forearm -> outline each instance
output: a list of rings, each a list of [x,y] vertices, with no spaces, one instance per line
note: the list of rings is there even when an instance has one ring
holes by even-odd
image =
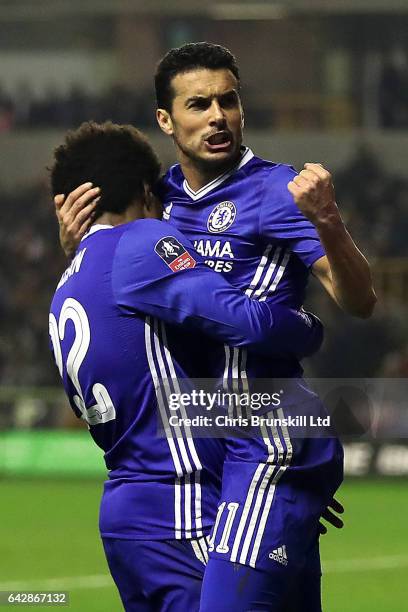
[[[313,264],[313,272],[323,284],[328,292],[345,311],[355,316],[366,318],[371,315],[376,301],[368,262],[356,246],[344,225],[337,206],[331,174],[319,164],[311,163],[306,163],[303,170],[288,184],[288,189],[293,196],[296,204],[304,215],[315,226],[327,255]]]
[[[329,266],[329,272],[333,297],[343,310],[357,317],[367,318],[372,314],[376,301],[376,297],[373,287],[371,272],[368,262],[356,245],[344,225],[340,215],[332,216],[316,223],[316,228],[326,253]]]
[[[203,264],[193,269],[163,278],[154,283],[141,286],[132,295],[131,301],[134,308],[141,312],[157,317],[170,324],[183,326],[206,334],[221,342],[231,346],[244,347],[252,351],[272,356],[281,355],[293,355],[300,359],[318,350],[322,341],[323,331],[321,323],[314,318],[282,305],[259,302],[246,297],[242,292],[228,284],[224,278],[212,271]],[[118,295],[118,303],[123,300]]]

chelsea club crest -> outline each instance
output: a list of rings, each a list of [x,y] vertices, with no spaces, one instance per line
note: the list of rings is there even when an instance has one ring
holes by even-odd
[[[207,226],[208,230],[213,233],[218,233],[224,231],[230,227],[234,221],[236,216],[236,208],[234,203],[230,201],[225,201],[220,203],[214,208],[209,216]]]

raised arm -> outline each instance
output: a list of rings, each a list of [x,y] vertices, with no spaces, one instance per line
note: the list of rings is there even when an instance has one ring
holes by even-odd
[[[288,183],[288,188],[301,212],[309,219],[316,229],[326,254],[315,262],[312,269],[314,274],[321,282],[331,296],[343,310],[355,316],[365,318],[371,316],[376,302],[376,297],[373,286],[369,264],[350,236],[343,222],[336,203],[331,174],[319,164],[307,163],[302,171]]]

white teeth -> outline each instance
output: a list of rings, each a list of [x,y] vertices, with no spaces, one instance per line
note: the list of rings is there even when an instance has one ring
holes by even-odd
[[[208,140],[209,144],[216,145],[221,144],[228,141],[229,138],[227,134],[223,133],[219,133],[212,135]]]

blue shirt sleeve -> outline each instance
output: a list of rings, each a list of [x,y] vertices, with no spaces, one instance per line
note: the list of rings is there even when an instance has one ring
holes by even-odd
[[[273,239],[288,244],[290,250],[295,253],[307,267],[312,266],[314,262],[325,254],[315,227],[300,211],[295,203],[292,194],[287,190],[287,185],[297,173],[291,166],[281,164],[272,168],[268,173],[263,186],[263,193],[260,212],[260,235],[267,239]]]
[[[284,306],[251,300],[227,282],[222,275],[211,270],[201,259],[185,236],[168,224],[155,220],[140,220],[128,225],[129,229],[122,235],[115,252],[112,273],[113,292],[118,306],[129,313],[140,312],[157,317],[168,323],[182,325],[205,333],[220,341],[233,346],[242,346],[266,354],[292,354],[300,358],[319,349],[322,339],[322,325],[317,320]]]

